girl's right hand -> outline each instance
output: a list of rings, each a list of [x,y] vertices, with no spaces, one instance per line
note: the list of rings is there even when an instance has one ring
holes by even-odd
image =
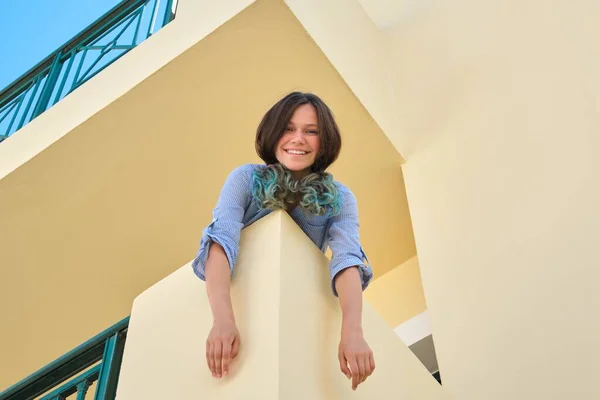
[[[239,333],[236,325],[234,321],[215,321],[206,341],[206,356],[208,367],[212,373],[213,377],[220,378],[229,374],[229,369],[231,361],[236,358],[239,351],[240,341]]]

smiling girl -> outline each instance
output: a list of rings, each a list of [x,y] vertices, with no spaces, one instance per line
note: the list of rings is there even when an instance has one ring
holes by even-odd
[[[217,378],[228,375],[230,362],[239,354],[240,337],[236,324],[230,297],[230,280],[238,257],[240,231],[275,210],[285,209],[308,237],[324,252],[330,247],[332,256],[329,266],[332,294],[338,297],[343,315],[338,356],[341,371],[350,379],[354,390],[371,375],[375,367],[373,353],[364,339],[362,327],[362,292],[372,279],[372,272],[359,240],[359,225],[356,198],[350,190],[325,171],[337,158],[341,149],[341,138],[338,127],[328,106],[316,95],[310,93],[292,92],[272,106],[258,126],[256,138],[256,151],[265,164],[247,164],[233,170],[226,180],[213,213],[213,221],[204,229],[198,253],[192,263],[195,274],[205,282],[214,322],[206,342],[206,359],[213,376]]]

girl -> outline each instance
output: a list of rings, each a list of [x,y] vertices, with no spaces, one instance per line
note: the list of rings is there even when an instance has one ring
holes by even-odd
[[[257,153],[266,165],[243,165],[230,173],[222,189],[213,214],[214,218],[210,225],[204,229],[198,253],[192,263],[195,274],[205,282],[214,320],[206,342],[206,356],[209,369],[216,378],[228,375],[230,362],[238,354],[240,342],[230,299],[230,279],[238,257],[240,230],[275,210],[284,208],[316,245],[324,252],[329,245],[333,253],[329,266],[333,296],[338,296],[343,315],[338,355],[341,371],[351,380],[354,391],[375,369],[373,354],[363,336],[362,325],[362,294],[372,277],[372,271],[359,240],[357,204],[354,194],[344,185],[336,181],[325,171],[338,157],[341,147],[340,133],[331,111],[319,97],[309,93],[293,92],[284,97],[267,112],[258,126],[255,145]]]

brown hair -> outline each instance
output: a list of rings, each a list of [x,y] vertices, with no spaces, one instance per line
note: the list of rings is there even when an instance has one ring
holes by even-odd
[[[285,96],[269,109],[262,119],[257,129],[255,145],[257,153],[266,164],[274,164],[278,163],[275,153],[276,145],[283,134],[296,108],[305,104],[310,104],[315,108],[319,125],[320,151],[316,157],[315,162],[311,168],[313,172],[321,172],[327,169],[338,157],[341,149],[341,136],[337,125],[330,109],[319,97],[312,93],[292,92]]]

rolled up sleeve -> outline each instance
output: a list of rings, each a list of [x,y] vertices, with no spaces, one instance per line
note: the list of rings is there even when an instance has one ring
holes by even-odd
[[[229,263],[230,273],[233,274],[239,251],[239,243],[245,210],[251,200],[251,167],[246,165],[235,169],[229,174],[224,185],[221,190],[217,203],[214,209],[212,222],[203,230],[198,252],[192,263],[193,271],[201,280],[205,280],[205,268],[211,243],[215,242],[222,246],[226,254]]]
[[[368,259],[360,243],[358,209],[356,199],[354,195],[350,190],[343,194],[342,212],[333,218],[329,231],[329,243],[332,253],[332,257],[329,265],[332,291],[336,297],[338,296],[335,286],[335,278],[338,273],[347,268],[352,267],[358,267],[363,291],[365,290],[373,277],[373,273]]]

